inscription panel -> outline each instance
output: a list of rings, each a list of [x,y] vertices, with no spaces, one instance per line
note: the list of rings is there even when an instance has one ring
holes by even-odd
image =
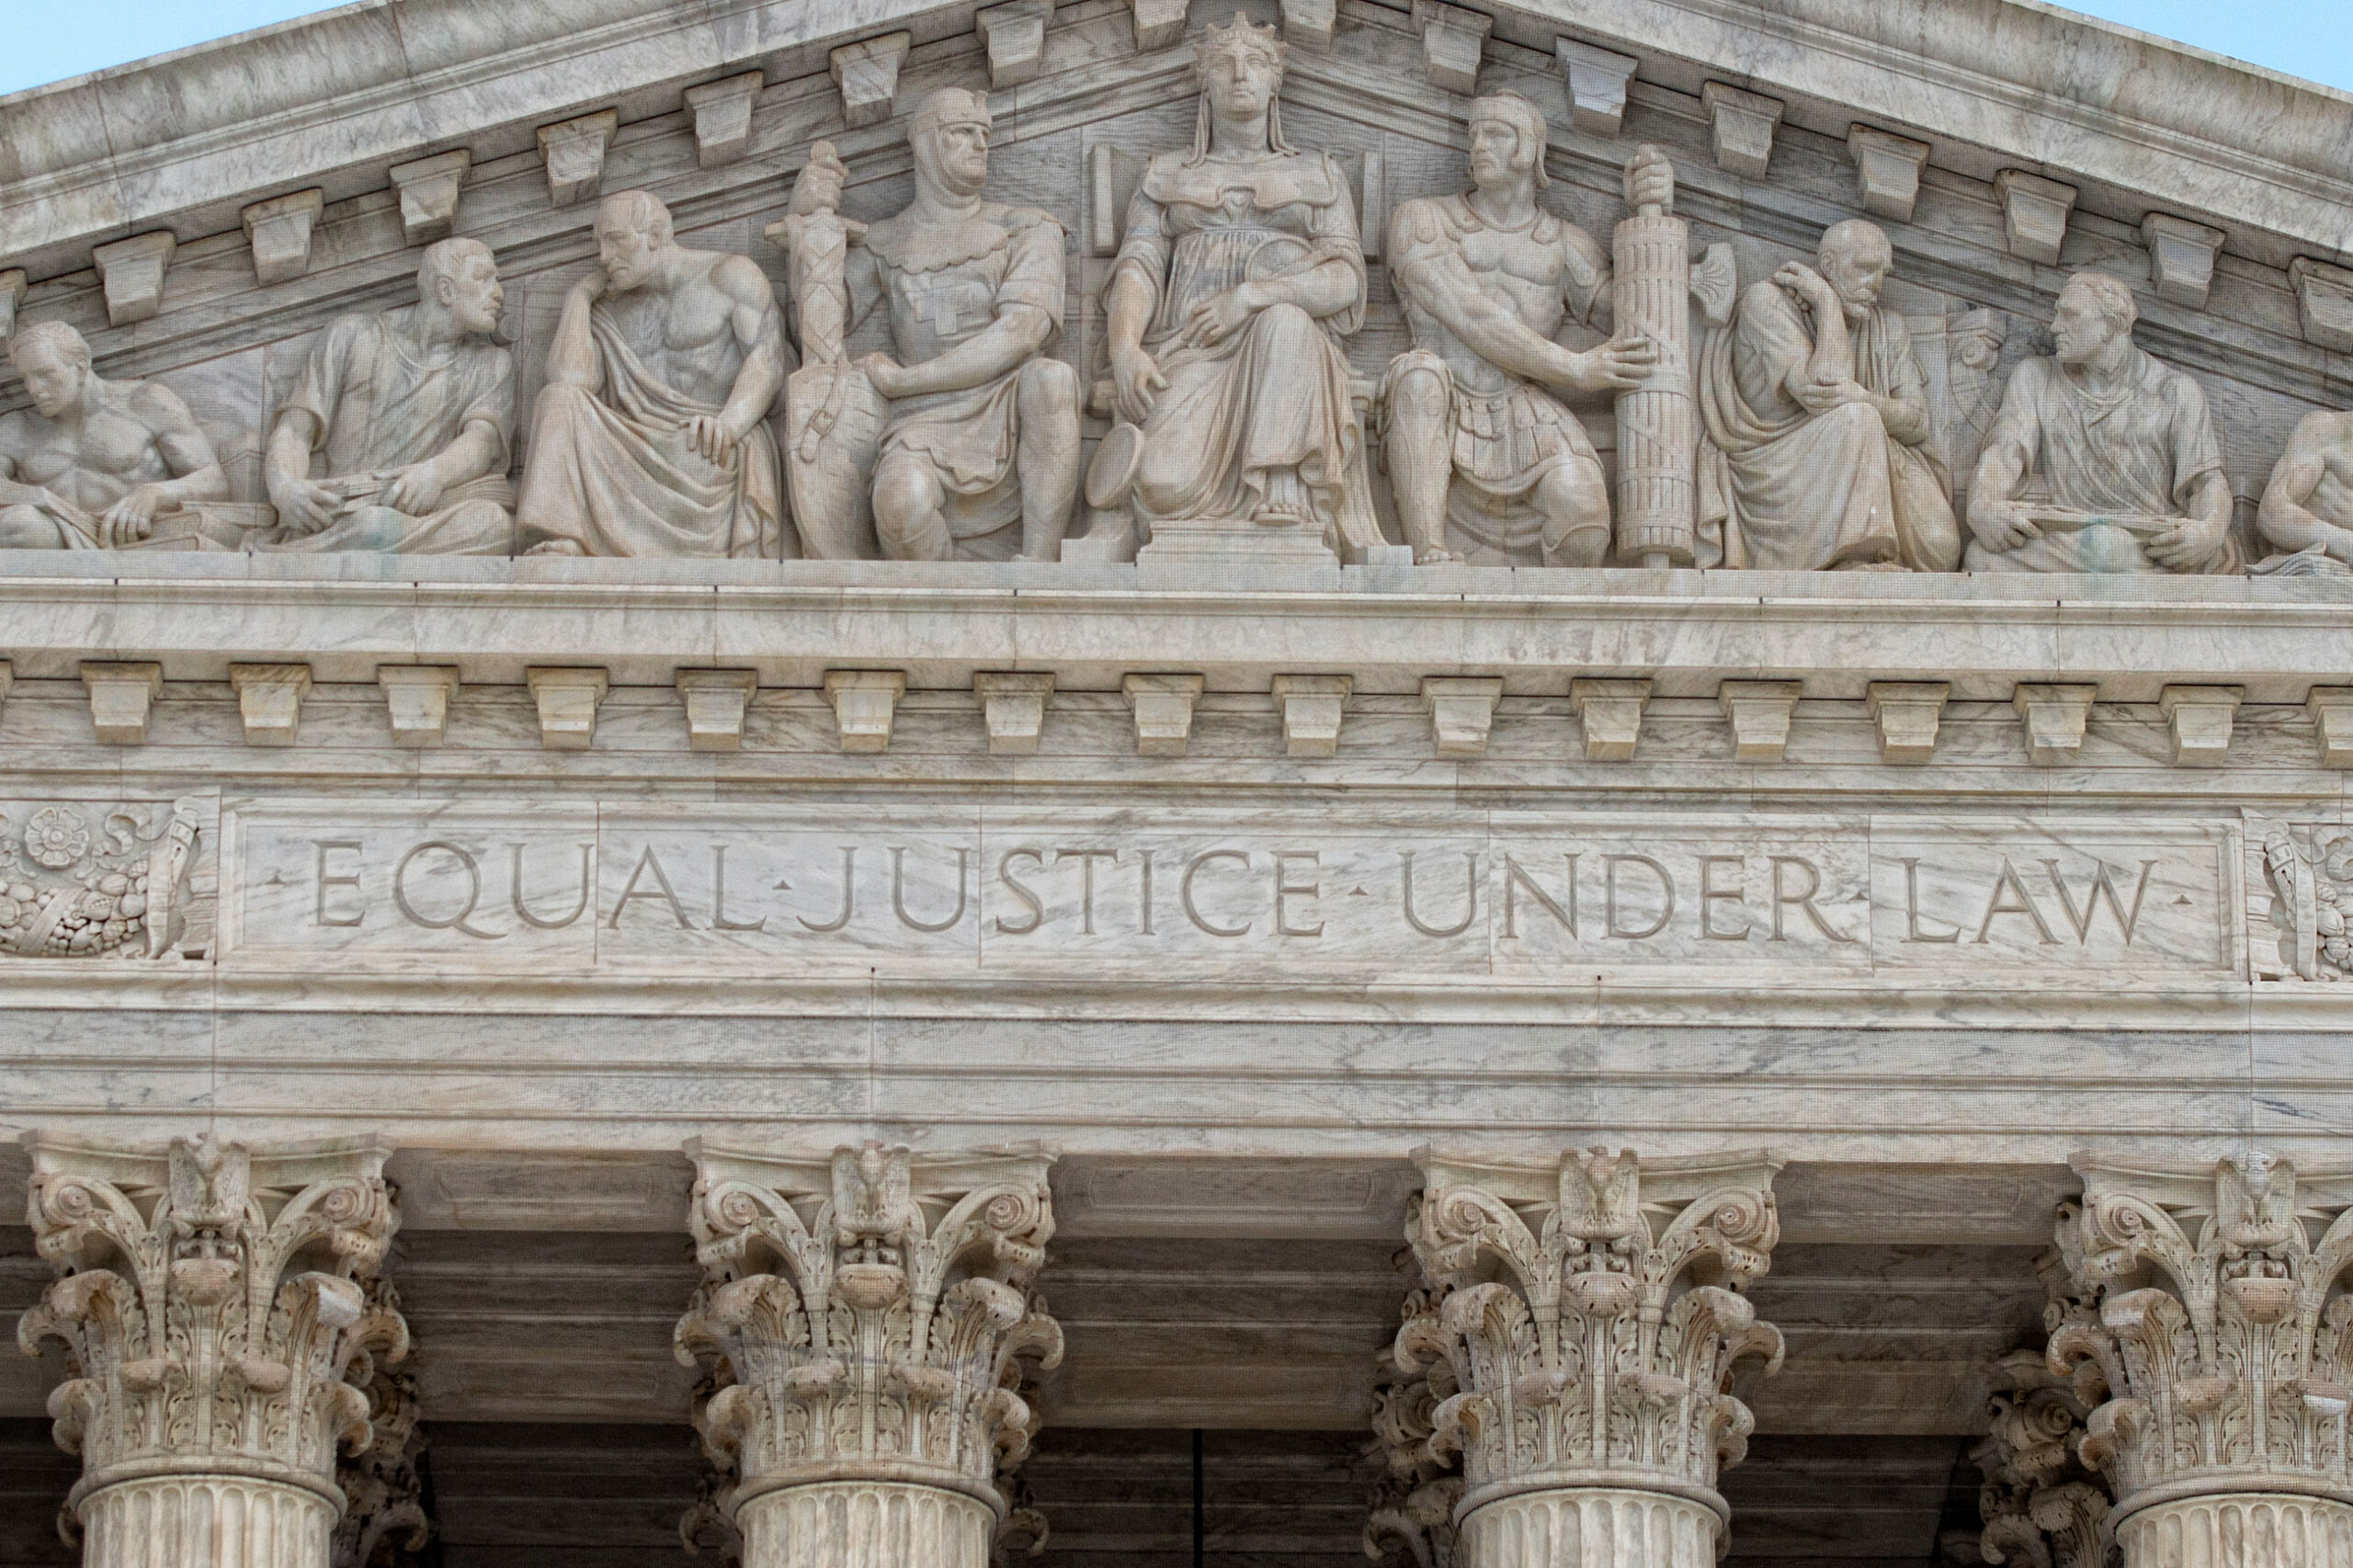
[[[2106,971],[2211,980],[2241,974],[2235,824],[1703,814],[1675,820],[1608,813],[1097,807],[1030,808],[769,802],[681,807],[629,801],[415,804],[335,801],[234,802],[223,812],[222,961],[251,966],[480,971],[485,973],[995,971],[1149,983],[1200,978],[1355,982],[1403,976],[1573,983],[1628,969],[1820,979],[1940,969],[1999,982]]]

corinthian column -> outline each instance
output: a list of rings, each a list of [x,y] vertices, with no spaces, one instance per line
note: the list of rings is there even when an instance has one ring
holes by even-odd
[[[2353,1469],[2348,1469],[2347,1415],[2353,1392],[2353,1303],[2339,1285],[2353,1253],[2353,1170],[2299,1176],[2289,1163],[2253,1152],[2211,1165],[2181,1165],[2076,1157],[2085,1199],[2062,1213],[2057,1240],[2077,1285],[2094,1306],[2053,1332],[2048,1359],[2090,1408],[2080,1453],[2112,1479],[2116,1498],[2109,1524],[2128,1568],[2188,1568],[2223,1562],[2252,1568],[2353,1568]]]
[[[1742,1459],[1754,1417],[1727,1390],[1732,1367],[1749,1355],[1778,1368],[1782,1341],[1739,1291],[1766,1268],[1779,1232],[1769,1184],[1781,1161],[1767,1153],[1648,1161],[1596,1149],[1545,1166],[1472,1163],[1423,1155],[1426,1188],[1408,1221],[1409,1241],[1433,1293],[1431,1307],[1401,1327],[1393,1355],[1407,1375],[1426,1370],[1434,1398],[1427,1449],[1438,1460],[1461,1452],[1465,1478],[1453,1515],[1455,1568],[1713,1568],[1729,1510],[1714,1486],[1719,1470]]]
[[[324,1568],[345,1499],[335,1483],[338,1449],[368,1443],[372,1350],[397,1360],[408,1346],[404,1322],[368,1295],[398,1219],[381,1172],[386,1147],[347,1140],[267,1151],[180,1139],[163,1153],[134,1153],[28,1134],[33,1169],[28,1216],[41,1253],[62,1276],[19,1323],[19,1344],[30,1355],[51,1338],[65,1346],[71,1376],[49,1399],[58,1444],[85,1461],[68,1507],[83,1530],[85,1568]]]
[[[706,1278],[675,1335],[681,1361],[709,1363],[716,1387],[696,1416],[708,1453],[733,1475],[719,1505],[740,1529],[745,1568],[988,1568],[995,1535],[1009,1511],[999,1476],[1026,1458],[1038,1421],[1021,1389],[1025,1360],[1051,1369],[1061,1360],[1061,1331],[1029,1288],[1053,1229],[1044,1154],[930,1158],[875,1144],[837,1150],[829,1162],[778,1160],[693,1144],[687,1149],[698,1170],[689,1219]]]

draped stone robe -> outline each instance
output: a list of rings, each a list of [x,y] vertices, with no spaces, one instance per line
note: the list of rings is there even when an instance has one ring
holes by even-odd
[[[1150,290],[1154,312],[1143,343],[1167,381],[1145,424],[1135,493],[1138,518],[1247,518],[1265,497],[1269,470],[1294,469],[1327,536],[1355,552],[1382,541],[1370,503],[1362,425],[1351,401],[1350,370],[1339,340],[1360,328],[1365,312],[1365,262],[1346,175],[1329,154],[1285,153],[1262,161],[1227,162],[1186,152],[1154,155],[1130,206],[1125,239],[1113,270],[1141,278]],[[1303,272],[1333,260],[1347,266],[1358,281],[1349,307],[1321,320],[1289,303],[1263,309],[1242,329],[1216,345],[1184,346],[1178,337],[1193,305],[1248,279]]]

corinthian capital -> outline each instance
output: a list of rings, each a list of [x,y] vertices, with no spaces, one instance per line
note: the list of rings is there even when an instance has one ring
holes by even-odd
[[[2052,1371],[2044,1348],[2018,1348],[1995,1363],[1987,1436],[1970,1455],[1980,1471],[1981,1554],[1985,1562],[2018,1568],[2103,1568],[2108,1552],[2107,1522],[2111,1502],[2105,1480],[2081,1456],[2086,1407],[2066,1379]],[[2052,1248],[2036,1260],[2046,1289],[2045,1333],[2052,1336],[2097,1318],[2096,1309],[2073,1285],[2063,1256]]]
[[[1754,1417],[1727,1390],[1733,1365],[1752,1355],[1778,1367],[1782,1340],[1739,1292],[1766,1268],[1779,1232],[1769,1182],[1781,1162],[1768,1154],[1639,1161],[1633,1153],[1591,1150],[1544,1166],[1477,1163],[1423,1155],[1426,1188],[1409,1220],[1409,1239],[1436,1299],[1398,1333],[1394,1358],[1407,1373],[1446,1363],[1432,1383],[1455,1389],[1429,1415],[1433,1458],[1461,1450],[1467,1487],[1456,1515],[1472,1541],[1481,1508],[1542,1492],[1663,1494],[1705,1509],[1693,1527],[1713,1534],[1725,1512],[1713,1489],[1720,1467],[1740,1460]]]
[[[30,1355],[52,1339],[65,1346],[70,1376],[49,1401],[60,1446],[82,1456],[85,1471],[72,1494],[73,1511],[126,1562],[139,1551],[131,1536],[197,1551],[196,1535],[239,1536],[225,1498],[193,1499],[189,1488],[241,1491],[245,1510],[271,1513],[302,1540],[315,1535],[324,1562],[326,1533],[344,1506],[335,1482],[337,1451],[370,1441],[369,1386],[378,1352],[395,1361],[407,1351],[406,1325],[389,1299],[369,1293],[398,1219],[381,1171],[389,1149],[373,1142],[342,1141],[273,1150],[181,1139],[160,1153],[118,1150],[34,1134],[24,1140],[34,1163],[28,1215],[40,1253],[62,1275],[19,1323],[19,1345]],[[218,1562],[248,1562],[231,1549]]]
[[[2096,1307],[2058,1328],[2049,1344],[2049,1362],[2089,1408],[2081,1454],[2115,1480],[2119,1520],[2163,1503],[2238,1493],[2353,1502],[2353,1471],[2347,1465],[2347,1413],[2353,1391],[2353,1304],[2339,1282],[2353,1254],[2353,1170],[2301,1173],[2286,1161],[2256,1151],[2211,1164],[2180,1165],[2077,1156],[2085,1198],[2062,1212],[2057,1241],[2077,1287]]]
[[[1025,1366],[1059,1364],[1062,1333],[1030,1287],[1053,1231],[1046,1154],[932,1158],[875,1144],[837,1150],[829,1161],[793,1161],[728,1152],[689,1143],[698,1172],[689,1220],[706,1279],[676,1331],[680,1360],[710,1364],[716,1388],[697,1415],[707,1450],[734,1472],[723,1506],[743,1530],[748,1564],[782,1563],[781,1542],[870,1508],[876,1520],[923,1514],[941,1563],[985,1563],[990,1536],[1008,1512],[998,1477],[1027,1456],[1038,1418],[1021,1391]],[[878,1525],[875,1563],[899,1562],[886,1540],[897,1527]]]

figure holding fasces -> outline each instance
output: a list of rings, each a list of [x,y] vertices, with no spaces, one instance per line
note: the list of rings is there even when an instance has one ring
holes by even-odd
[[[985,200],[991,116],[984,93],[943,87],[922,101],[908,131],[916,189],[911,205],[889,219],[861,226],[837,217],[844,169],[830,145],[820,143],[796,180],[790,217],[770,233],[792,251],[795,302],[805,363],[788,393],[789,459],[804,551],[814,556],[847,553],[836,538],[843,447],[862,473],[869,455],[854,449],[872,424],[859,380],[888,405],[870,459],[871,513],[876,541],[886,559],[1056,561],[1078,488],[1079,394],[1076,372],[1047,353],[1063,327],[1065,294],[1063,227],[1043,210]],[[874,353],[845,365],[844,335],[885,299],[895,355]]]
[[[493,254],[478,241],[453,237],[427,247],[419,268],[417,304],[388,312],[345,316],[329,326],[312,349],[295,390],[278,415],[267,449],[266,478],[279,526],[251,541],[258,551],[358,551],[508,555],[514,551],[513,489],[507,479],[515,382],[512,358],[492,339],[505,300]],[[317,454],[324,454],[324,474],[311,473]]]
[[[2129,286],[2114,276],[2078,272],[2061,291],[2052,324],[2057,356],[2022,361],[2011,378],[1972,486],[1967,567],[1973,572],[2235,574],[2244,568],[2230,529],[2233,502],[2205,396],[2193,381],[2139,349],[2131,338],[2138,310]]]
[[[30,394],[33,407],[0,417],[0,549],[91,550],[136,547],[156,535],[158,519],[228,497],[229,485],[211,446],[180,397],[155,381],[109,381],[96,375],[88,345],[77,331],[63,323],[40,322],[21,328],[11,340],[8,354]]]
[[[1382,541],[1370,505],[1362,429],[1340,340],[1361,326],[1366,306],[1366,273],[1349,184],[1333,156],[1298,151],[1283,141],[1278,103],[1286,48],[1277,34],[1237,14],[1231,27],[1210,27],[1195,44],[1201,108],[1193,147],[1153,156],[1127,211],[1125,235],[1106,290],[1106,331],[1118,422],[1088,472],[1089,503],[1108,509],[1128,502],[1156,551],[1247,551],[1316,557],[1336,546],[1354,558]]]
[[[1657,361],[1657,345],[1639,335],[1613,338],[1581,353],[1555,340],[1569,322],[1606,335],[1612,312],[1610,259],[1589,235],[1539,206],[1548,129],[1539,109],[1515,92],[1476,98],[1470,110],[1472,192],[1403,202],[1390,220],[1390,272],[1415,346],[1390,364],[1381,392],[1384,461],[1392,478],[1400,519],[1417,564],[1472,559],[1497,563],[1600,566],[1610,544],[1610,496],[1601,463],[1583,426],[1550,388],[1591,392],[1638,387]],[[1629,205],[1671,202],[1673,168],[1656,149],[1646,149],[1627,165]]]
[[[676,242],[667,208],[649,192],[630,191],[605,198],[595,219],[599,265],[573,285],[549,351],[547,387],[540,396],[517,516],[519,531],[533,552],[604,556],[779,557],[782,506],[777,448],[767,419],[789,365],[773,294],[765,274],[747,256],[685,249]]]
[[[1699,374],[1699,407],[1708,440],[1701,460],[1701,518],[1720,532],[1700,563],[1765,570],[1879,569],[1950,572],[1960,564],[1961,542],[1947,476],[1933,445],[1926,377],[1903,317],[1879,303],[1893,255],[1886,233],[1863,220],[1835,223],[1823,235],[1814,267],[1794,261],[1742,292],[1732,324],[1711,332]]]

